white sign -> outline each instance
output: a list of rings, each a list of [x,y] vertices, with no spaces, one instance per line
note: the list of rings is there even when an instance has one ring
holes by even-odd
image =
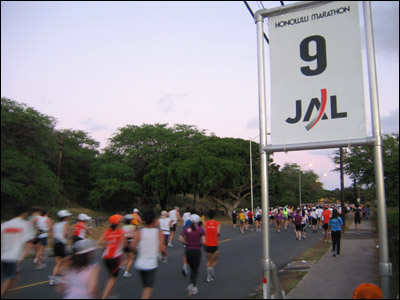
[[[360,26],[359,19],[358,3],[350,1],[338,1],[274,16],[268,17],[270,44],[271,92],[271,140],[273,145],[358,139],[367,137],[365,116]]]

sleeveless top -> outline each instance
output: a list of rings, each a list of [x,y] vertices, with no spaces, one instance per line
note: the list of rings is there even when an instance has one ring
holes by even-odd
[[[139,232],[141,232],[140,239],[138,243],[137,248],[138,253],[135,262],[135,269],[140,270],[150,270],[154,269],[158,267],[158,258],[160,253],[159,228],[144,228]]]
[[[64,235],[64,227],[67,222],[68,221],[62,221],[64,222],[59,222],[53,225],[53,237],[54,243],[62,242],[63,244],[67,244],[67,239]]]
[[[86,223],[81,221],[79,222],[77,222],[74,226],[74,235],[80,238],[85,239],[86,233]]]
[[[36,220],[36,225],[40,233],[38,236],[38,238],[44,238],[48,236],[49,227],[48,226],[47,222],[46,222],[48,217],[44,216],[38,216]]]
[[[125,236],[124,231],[120,228],[113,230],[109,228],[105,231],[104,235],[104,239],[106,242],[106,247],[102,257],[105,259],[112,259],[120,256],[123,255],[123,241]]]
[[[213,246],[218,246],[218,228],[219,222],[214,220],[209,220],[205,222],[205,232],[206,236],[205,245],[215,247]]]

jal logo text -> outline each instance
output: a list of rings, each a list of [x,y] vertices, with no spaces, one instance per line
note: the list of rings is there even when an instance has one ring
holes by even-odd
[[[312,98],[309,105],[303,120],[303,122],[309,122],[305,127],[308,131],[312,129],[320,120],[326,120],[329,118],[325,112],[327,101],[327,89],[321,89],[321,101],[317,98]],[[331,119],[347,118],[347,112],[338,112],[337,107],[337,99],[336,95],[330,96],[331,112]],[[286,122],[290,124],[296,124],[301,120],[302,116],[302,100],[296,100],[296,114],[294,118],[287,118]],[[310,122],[310,119],[313,112],[314,108],[316,108],[318,113]]]

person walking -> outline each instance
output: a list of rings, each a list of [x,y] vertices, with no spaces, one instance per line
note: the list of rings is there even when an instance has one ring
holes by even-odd
[[[278,209],[275,215],[275,219],[277,228],[277,233],[280,233],[281,225],[283,217],[282,213],[281,208],[278,208]]]
[[[344,236],[345,232],[344,230],[345,230],[343,221],[341,217],[339,216],[338,212],[335,208],[332,213],[332,217],[329,220],[329,230],[331,231],[332,243],[332,252],[333,256],[339,257],[340,255],[340,247],[341,235],[342,231]]]
[[[361,213],[362,213],[361,209],[357,203],[354,210],[354,217],[355,231],[357,235],[360,235],[361,231]]]
[[[53,245],[55,261],[55,265],[52,271],[52,275],[48,277],[50,280],[48,285],[54,286],[60,279],[60,274],[62,274],[65,269],[67,265],[67,256],[65,248],[67,244],[69,236],[69,223],[68,218],[73,214],[66,210],[62,210],[57,213],[57,216],[59,219],[57,223],[55,223],[52,229],[53,233]]]
[[[256,232],[262,231],[262,211],[258,206],[255,213],[255,222]]]
[[[188,293],[189,298],[193,295],[198,294],[198,289],[196,285],[201,258],[201,245],[205,243],[205,233],[203,228],[197,225],[200,221],[200,217],[196,214],[192,214],[190,220],[191,218],[192,225],[184,230],[182,234],[179,237],[179,241],[186,246],[186,253],[187,261],[189,265],[191,270],[190,283],[186,290]]]
[[[31,224],[26,219],[28,216],[28,208],[23,205],[17,205],[14,210],[14,218],[2,224],[1,225],[1,268],[4,280],[1,285],[1,299],[7,291],[17,280],[17,267],[23,257],[23,253],[27,242],[32,241],[35,237],[35,233]]]
[[[105,243],[105,249],[102,258],[105,265],[107,269],[109,274],[109,278],[103,293],[102,298],[103,299],[107,298],[111,292],[115,284],[116,280],[118,276],[121,260],[123,253],[123,249],[126,245],[126,241],[124,232],[119,226],[120,222],[123,218],[123,215],[116,214],[109,217],[108,222],[110,223],[110,227],[106,230],[98,241],[96,245],[102,247]]]
[[[220,235],[220,231],[221,227],[219,222],[213,219],[216,214],[215,210],[210,210],[208,214],[209,220],[205,222],[205,250],[207,258],[207,277],[206,282],[214,281],[215,273],[215,268],[218,262],[218,257],[219,253],[218,248],[218,240]]]
[[[311,214],[311,221],[313,232],[314,233],[318,231],[318,219],[316,211],[316,208],[314,207],[312,207],[312,210],[310,216]]]
[[[141,299],[149,299],[151,296],[155,278],[155,275],[158,268],[158,260],[160,253],[164,258],[168,255],[164,241],[164,235],[158,228],[158,220],[155,213],[152,211],[147,211],[142,215],[145,227],[140,230],[135,232],[132,246],[133,250],[137,249],[137,257],[134,264],[135,269],[139,272],[144,287],[142,293]]]
[[[296,232],[296,240],[301,240],[302,232],[302,222],[303,218],[300,209],[297,209],[297,210],[294,217],[294,221]]]

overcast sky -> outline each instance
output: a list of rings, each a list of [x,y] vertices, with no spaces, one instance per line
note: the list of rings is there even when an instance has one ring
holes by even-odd
[[[104,147],[111,136],[121,127],[131,124],[138,125],[160,123],[195,125],[219,136],[259,140],[256,26],[249,12],[242,1],[232,2],[131,2],[46,2],[1,1],[1,96],[10,98],[34,108],[40,112],[56,118],[58,130],[67,128],[86,131]],[[399,2],[372,2],[382,130],[385,134],[399,131]],[[335,149],[323,150],[276,153],[273,158],[280,166],[287,162],[301,164],[304,171],[311,169],[305,164],[314,163],[312,169],[318,174],[326,189],[340,188],[339,173],[331,172],[335,167],[330,160]],[[279,1],[263,1],[264,5],[269,8],[281,5]],[[254,12],[260,8],[255,1],[249,1]],[[370,107],[367,103],[365,114],[369,115]],[[351,183],[347,178],[344,184],[348,187]]]

